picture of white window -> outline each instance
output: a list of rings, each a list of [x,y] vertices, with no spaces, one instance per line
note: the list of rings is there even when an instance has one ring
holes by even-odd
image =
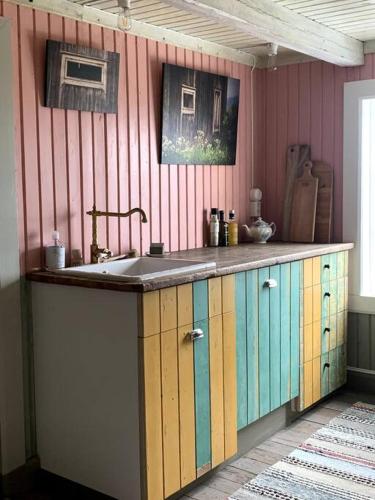
[[[181,94],[181,114],[185,114],[194,115],[195,113],[196,88],[185,86],[183,84]]]
[[[69,53],[62,53],[61,69],[60,84],[83,86],[81,87],[100,89],[106,92],[107,74],[107,62],[98,60],[97,59],[74,55]]]

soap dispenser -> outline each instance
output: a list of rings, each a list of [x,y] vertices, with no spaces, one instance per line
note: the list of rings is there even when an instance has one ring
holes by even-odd
[[[54,241],[53,245],[47,246],[45,250],[45,265],[47,270],[60,269],[65,267],[65,248],[63,244],[59,240],[59,232],[55,230],[52,233],[52,240]]]

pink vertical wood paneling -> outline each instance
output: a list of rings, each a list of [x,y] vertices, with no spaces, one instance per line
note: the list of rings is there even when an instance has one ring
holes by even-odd
[[[81,199],[82,233],[82,247],[84,260],[89,263],[90,255],[89,246],[91,241],[92,231],[90,218],[85,213],[92,208],[94,197],[94,186],[93,163],[93,139],[92,132],[93,122],[91,113],[80,111],[78,115],[79,119],[80,158]],[[77,33],[77,43],[84,46],[90,46],[90,32],[89,25],[85,23],[79,23]]]
[[[332,165],[334,170],[334,220],[333,237],[336,242],[342,239],[342,162],[343,140],[343,90],[344,82],[375,78],[374,54],[365,56],[365,65],[358,68],[346,68],[334,66],[324,62],[317,61],[280,67],[276,72],[257,70],[254,81],[256,97],[254,108],[255,129],[254,160],[254,170],[255,183],[264,191],[263,214],[269,219],[276,220],[281,231],[283,196],[283,188],[287,146],[296,143],[310,144],[312,148],[312,158],[325,161]],[[278,74],[278,82],[275,86],[275,74]]]
[[[98,219],[99,243],[118,253],[133,248],[145,253],[151,241],[164,241],[166,248],[171,250],[199,247],[207,242],[207,222],[211,206],[227,210],[235,208],[242,222],[246,219],[248,194],[252,177],[251,126],[251,84],[255,74],[247,67],[215,57],[126,34],[0,1],[1,13],[12,19],[12,32],[14,75],[14,100],[20,248],[22,271],[43,267],[43,246],[48,244],[52,230],[57,228],[67,249],[68,263],[71,250],[77,248],[82,250],[85,262],[90,259],[91,219],[86,213],[95,202],[97,208],[124,211],[136,206],[142,206],[148,215],[149,224],[141,225],[139,216],[135,215],[130,219]],[[159,165],[162,62],[172,63],[241,78],[241,96],[236,166]],[[43,103],[45,39],[63,40],[120,53],[118,115],[45,108]],[[260,107],[258,117],[262,120]],[[259,78],[265,80],[260,71]]]

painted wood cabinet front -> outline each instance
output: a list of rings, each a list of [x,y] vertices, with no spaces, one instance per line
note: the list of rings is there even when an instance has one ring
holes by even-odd
[[[221,277],[142,294],[140,299],[141,321],[139,336],[142,423],[142,443],[144,465],[143,496],[145,500],[163,500],[236,453],[237,447],[236,349],[234,297],[234,275]]]
[[[244,427],[296,397],[299,393],[300,305],[300,262],[293,262],[235,274],[236,286],[236,325],[237,347],[237,414],[238,430]]]
[[[303,276],[301,282],[301,293],[303,297],[301,315],[303,317],[301,335],[301,391],[298,408],[304,410],[320,399],[344,384],[346,380],[346,341],[347,321],[348,253],[346,251],[303,260]]]

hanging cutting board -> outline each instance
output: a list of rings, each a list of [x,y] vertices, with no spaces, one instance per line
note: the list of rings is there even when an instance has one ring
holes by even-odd
[[[314,241],[318,243],[331,243],[331,237],[332,212],[333,202],[333,168],[325,162],[319,161],[313,161],[312,175],[318,179],[318,187],[317,204],[315,226],[315,234]]]
[[[303,164],[310,159],[310,145],[292,145],[288,147],[287,155],[284,202],[283,213],[283,224],[282,241],[289,241],[290,237],[290,222],[293,191],[294,181],[303,174]]]
[[[306,161],[303,166],[303,175],[294,181],[290,223],[290,240],[296,242],[314,242],[315,222],[318,187],[318,179],[313,177],[311,173],[312,165],[312,161]]]

